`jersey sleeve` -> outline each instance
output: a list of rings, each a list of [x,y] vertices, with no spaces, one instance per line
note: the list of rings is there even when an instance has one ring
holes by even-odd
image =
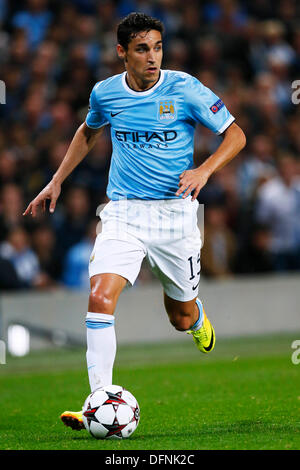
[[[189,118],[200,123],[217,134],[222,134],[230,125],[235,119],[230,113],[221,99],[208,88],[204,86],[201,82],[194,77],[189,77],[185,87],[185,100],[186,110]]]
[[[85,122],[87,126],[91,128],[96,129],[100,128],[109,123],[101,110],[101,105],[99,88],[100,82],[95,85],[90,95],[89,103],[89,107]]]

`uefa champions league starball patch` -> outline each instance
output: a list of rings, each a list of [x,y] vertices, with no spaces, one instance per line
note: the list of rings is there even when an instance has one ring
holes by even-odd
[[[224,105],[223,101],[220,98],[215,104],[210,107],[210,109],[215,115]]]

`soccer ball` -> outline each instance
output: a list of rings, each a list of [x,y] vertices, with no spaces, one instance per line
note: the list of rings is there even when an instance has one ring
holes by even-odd
[[[117,385],[110,385],[99,388],[89,395],[85,401],[82,412],[83,416],[83,422],[86,429],[95,439],[121,439],[127,438],[134,432],[138,425],[140,417],[140,410],[136,399],[131,393],[122,387]]]

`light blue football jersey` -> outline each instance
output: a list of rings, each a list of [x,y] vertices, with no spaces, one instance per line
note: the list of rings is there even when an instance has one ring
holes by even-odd
[[[181,197],[174,195],[178,189],[179,175],[185,170],[193,168],[193,146],[195,126],[199,123],[207,127],[217,134],[222,134],[234,120],[222,101],[214,93],[195,78],[184,72],[161,70],[158,82],[151,88],[143,92],[135,91],[128,86],[126,79],[126,72],[96,83],[91,93],[89,110],[86,119],[87,126],[95,130],[110,123],[113,152],[110,167],[107,195],[111,200],[126,199],[169,199]]]

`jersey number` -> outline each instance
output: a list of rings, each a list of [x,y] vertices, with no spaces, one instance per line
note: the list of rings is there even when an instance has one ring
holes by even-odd
[[[198,270],[195,276],[194,271],[194,265],[193,256],[189,257],[188,259],[190,267],[190,273],[191,275],[189,279],[191,282],[197,276],[201,277],[200,276],[200,253],[198,253],[196,264],[196,271],[199,267],[199,272]],[[198,283],[194,286],[191,288],[194,290],[198,287],[199,281],[198,279]]]

